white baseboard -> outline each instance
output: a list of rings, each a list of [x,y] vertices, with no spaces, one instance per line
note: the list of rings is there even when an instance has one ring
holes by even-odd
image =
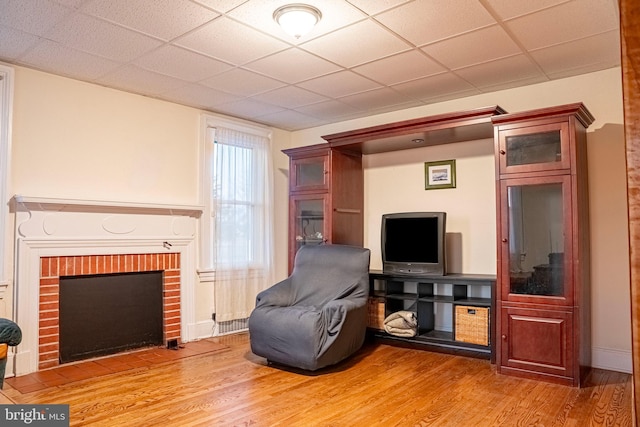
[[[592,367],[602,369],[632,374],[632,351],[627,351],[593,347],[592,350]]]
[[[216,332],[215,329],[215,322],[210,319],[208,320],[200,321],[196,323],[195,327],[196,331],[196,339],[202,339],[214,337]]]

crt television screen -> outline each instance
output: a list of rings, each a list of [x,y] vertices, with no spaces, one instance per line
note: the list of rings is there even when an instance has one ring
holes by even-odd
[[[438,217],[428,217],[426,218],[387,218],[385,226],[385,249],[386,261],[395,262],[438,263]]]

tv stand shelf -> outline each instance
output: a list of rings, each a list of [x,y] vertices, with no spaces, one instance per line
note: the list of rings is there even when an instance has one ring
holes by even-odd
[[[370,285],[370,308],[382,304],[385,308],[379,307],[377,325],[370,324],[369,333],[373,338],[395,344],[403,343],[407,345],[463,354],[495,360],[495,306],[494,291],[496,280],[496,275],[474,274],[453,274],[442,276],[405,275],[385,272],[378,270],[371,270],[369,275]],[[418,331],[414,337],[403,337],[392,335],[384,331],[382,321],[391,314],[400,310],[412,311],[416,313],[418,321]],[[487,338],[486,345],[475,342],[466,338],[470,325],[461,321],[475,320],[474,315],[483,310],[488,312],[487,318],[471,325],[477,331],[479,327]]]

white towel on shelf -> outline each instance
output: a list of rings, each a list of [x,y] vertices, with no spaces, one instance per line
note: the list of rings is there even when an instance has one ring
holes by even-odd
[[[416,313],[409,311],[399,311],[391,314],[384,319],[384,328],[386,332],[394,336],[407,337],[414,337],[417,333],[417,318]]]

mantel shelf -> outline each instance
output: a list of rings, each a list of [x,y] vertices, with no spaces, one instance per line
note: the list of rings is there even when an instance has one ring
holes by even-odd
[[[203,207],[195,205],[178,205],[112,201],[87,200],[37,197],[30,197],[19,195],[15,195],[11,200],[11,206],[13,211],[25,210],[30,211],[63,211],[115,213],[127,213],[150,214],[200,217],[203,211]]]

